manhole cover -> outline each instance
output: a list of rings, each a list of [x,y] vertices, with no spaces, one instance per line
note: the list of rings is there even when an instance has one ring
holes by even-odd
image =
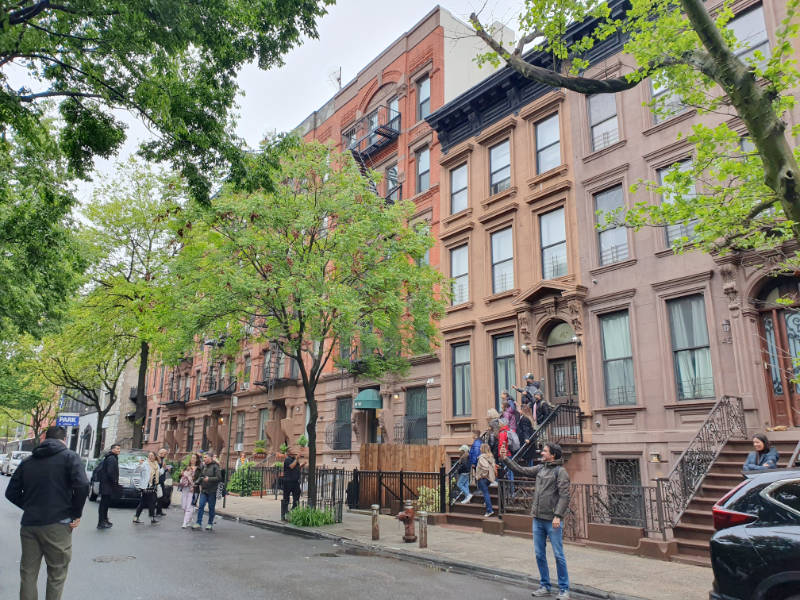
[[[103,563],[108,563],[121,562],[133,560],[137,557],[130,555],[104,555],[93,558],[94,562]]]

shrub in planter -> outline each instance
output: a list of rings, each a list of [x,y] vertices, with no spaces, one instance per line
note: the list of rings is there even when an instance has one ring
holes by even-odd
[[[248,462],[238,470],[233,473],[228,481],[227,490],[244,497],[249,496],[255,491],[259,491],[261,484],[261,475],[260,471],[254,468],[254,462]]]
[[[330,510],[324,510],[308,507],[298,507],[289,512],[288,516],[289,522],[297,526],[304,527],[316,527],[326,525],[334,524],[335,520],[334,513]]]
[[[430,513],[435,512],[439,512],[440,508],[440,496],[438,487],[418,486],[417,493],[418,498],[416,503],[418,511],[425,511]],[[446,486],[446,502],[449,502],[449,486]]]

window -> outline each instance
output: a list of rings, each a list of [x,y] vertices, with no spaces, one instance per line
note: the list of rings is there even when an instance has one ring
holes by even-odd
[[[500,396],[503,391],[509,391],[516,382],[515,369],[514,338],[514,334],[509,335],[495,336],[493,340],[494,364],[495,386],[495,408],[500,410]]]
[[[632,405],[636,403],[635,386],[633,375],[633,364],[629,328],[629,317],[627,309],[619,312],[601,315],[600,320],[603,350],[603,368],[606,402],[607,406],[620,405]]]
[[[703,295],[692,295],[667,302],[670,323],[673,354],[678,400],[714,397],[712,369]]]
[[[269,420],[269,409],[261,409],[259,412],[259,419],[258,440],[267,440],[266,431],[266,427]]]
[[[399,100],[398,96],[393,98],[388,101],[388,107],[387,124],[389,128],[396,130],[400,130],[400,121]]]
[[[657,124],[665,121],[683,112],[686,108],[677,94],[664,84],[656,84],[651,79],[651,96],[654,102],[654,108],[658,108],[653,114],[654,123]]]
[[[403,425],[403,443],[408,444],[413,444],[426,445],[428,441],[427,436],[427,389],[424,385],[420,387],[414,387],[406,389],[406,402],[405,417]]]
[[[146,425],[145,434],[149,435],[151,431],[152,417],[152,409],[149,409],[148,412],[147,422]]]
[[[195,400],[199,400],[201,392],[201,372],[198,368],[195,373]]]
[[[162,365],[160,370],[160,374],[159,385],[160,392],[163,392],[164,387],[165,371],[165,367],[166,366]]]
[[[784,483],[780,484],[768,494],[773,500],[794,511],[800,514],[800,480],[791,480]]]
[[[418,194],[428,190],[430,186],[430,149],[426,147],[416,153],[417,183],[416,191]]]
[[[537,173],[541,174],[560,165],[561,164],[560,141],[559,120],[558,113],[553,115],[535,124],[536,146],[536,163]]]
[[[427,76],[417,82],[417,120],[420,121],[426,118],[430,113],[430,78]]]
[[[769,44],[764,17],[763,4],[758,7],[738,15],[728,23],[728,27],[736,37],[738,48],[734,49],[734,54],[741,60],[747,64],[748,59],[755,60],[756,50],[765,56],[765,60],[757,62],[758,66],[763,67],[768,57],[769,49]]]
[[[625,260],[629,258],[627,239],[627,232],[625,226],[605,225],[606,213],[614,211],[624,206],[623,190],[621,184],[595,195],[596,222],[603,227],[598,233],[600,258],[600,265],[606,265]]]
[[[588,104],[591,142],[592,150],[597,151],[616,143],[619,139],[618,122],[615,94],[596,94],[588,97]]]
[[[551,279],[567,275],[567,256],[565,222],[565,211],[563,207],[540,216],[540,226],[542,269],[544,279]]]
[[[160,417],[161,409],[159,406],[156,410],[155,428],[153,434],[153,441],[157,441],[158,440],[158,436],[160,424]]]
[[[236,415],[236,433],[235,444],[244,444],[245,420],[245,412],[239,411]]]
[[[509,227],[491,234],[492,268],[492,275],[493,293],[499,293],[513,288],[514,284],[513,265],[513,247],[512,228]]]
[[[450,171],[450,198],[451,202],[450,213],[455,214],[464,210],[468,207],[468,193],[467,189],[468,185],[467,168],[467,164],[465,163]]]
[[[691,242],[694,237],[694,231],[697,220],[695,219],[685,223],[679,223],[668,225],[665,227],[667,245],[670,247],[683,238],[687,238]],[[690,170],[692,166],[690,160],[684,160],[668,167],[658,169],[657,173],[659,185],[664,185],[666,178],[671,171],[686,172]],[[674,200],[673,196],[668,192],[662,193],[662,203],[666,203],[671,204]]]
[[[244,367],[242,381],[242,389],[248,389],[251,377],[251,358],[248,354],[244,360]]]
[[[210,423],[210,416],[204,416],[203,420],[202,441],[201,450],[205,451],[209,449],[208,430]]]
[[[186,447],[186,451],[190,453],[193,449],[194,441],[194,437],[195,419],[191,418],[187,420],[186,428],[187,432]]]
[[[328,445],[334,450],[349,450],[351,447],[352,433],[352,398],[347,397],[337,398],[336,405],[336,419],[331,434],[328,438]]]
[[[287,356],[286,361],[288,366],[289,378],[292,379],[297,379],[299,376],[299,367],[297,362],[294,358]]]
[[[386,194],[385,198],[387,201],[394,202],[401,200],[401,185],[398,180],[398,170],[397,163],[388,167],[385,174],[386,182]]]
[[[490,194],[493,195],[503,191],[509,188],[511,180],[510,151],[510,143],[508,139],[494,146],[490,150]]]
[[[453,412],[454,416],[464,416],[471,415],[470,353],[470,348],[469,343],[465,343],[452,346],[453,358]]]
[[[469,300],[468,254],[468,247],[466,244],[450,251],[451,265],[450,274],[453,281],[452,300],[452,304],[456,305],[464,303]]]

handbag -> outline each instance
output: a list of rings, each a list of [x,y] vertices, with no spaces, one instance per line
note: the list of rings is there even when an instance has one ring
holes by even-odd
[[[220,482],[217,487],[216,496],[219,500],[220,499],[226,494],[225,486],[224,482]]]
[[[164,495],[164,491],[163,487],[160,483],[159,485],[157,485],[155,489],[156,497],[159,499],[163,497]]]

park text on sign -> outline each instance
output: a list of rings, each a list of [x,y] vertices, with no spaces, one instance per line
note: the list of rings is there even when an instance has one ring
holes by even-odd
[[[79,415],[75,414],[62,414],[57,417],[57,425],[63,427],[77,427],[79,424]]]

